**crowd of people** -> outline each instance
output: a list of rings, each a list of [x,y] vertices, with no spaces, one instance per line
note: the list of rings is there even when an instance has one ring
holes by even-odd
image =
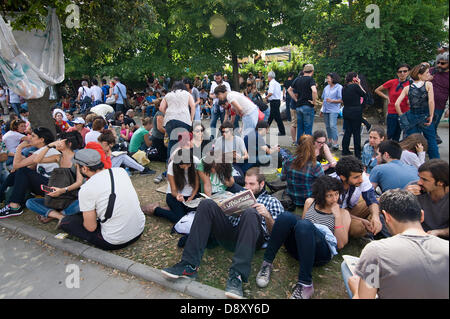
[[[300,263],[297,283],[291,294],[291,299],[310,299],[314,293],[312,267],[326,265],[353,238],[360,238],[367,242],[353,276],[344,261],[341,268],[350,298],[448,298],[449,237],[449,164],[439,158],[437,129],[448,99],[448,53],[437,56],[437,67],[431,69],[425,62],[411,69],[406,63],[398,66],[398,77],[377,88],[375,93],[389,100],[386,132],[383,127],[367,124],[369,136],[368,142],[361,146],[361,129],[364,107],[374,102],[363,76],[350,71],[341,85],[337,73],[328,73],[322,96],[322,109],[326,130],[312,130],[320,94],[314,78],[314,66],[306,63],[300,75],[291,74],[282,87],[272,70],[267,75],[267,84],[262,73],[240,82],[241,91],[233,91],[225,75],[216,73],[212,82],[208,77],[173,81],[165,77],[153,78],[145,92],[133,95],[117,76],[111,82],[83,81],[75,97],[64,96],[51,113],[56,123],[53,128],[33,127],[28,120],[28,113],[5,89],[0,90],[0,99],[8,93],[3,110],[10,105],[13,111],[2,127],[1,179],[0,196],[6,203],[0,210],[0,219],[22,215],[26,206],[43,223],[56,222],[59,229],[105,250],[121,249],[139,240],[144,231],[145,218],[164,218],[174,225],[190,213],[195,212],[190,229],[178,244],[184,249],[180,262],[160,271],[172,281],[181,277],[196,278],[205,248],[219,244],[234,252],[225,289],[226,297],[243,298],[243,283],[249,280],[253,256],[257,249],[265,248],[264,259],[256,278],[258,287],[267,287],[273,274],[273,263],[281,246]],[[155,203],[140,203],[130,177],[133,171],[143,175],[156,174],[146,166],[151,161],[165,162],[165,171],[153,180],[156,184],[167,179],[165,206]],[[257,202],[239,215],[225,215],[218,203],[209,198],[203,199],[194,209],[187,204],[198,198],[224,192],[237,193],[250,189]],[[271,122],[276,121],[279,136],[287,135],[279,108],[286,99],[286,111],[295,148],[292,153],[286,148],[270,144],[267,138]],[[281,171],[282,193],[269,193],[263,167],[270,166]],[[344,127],[341,155],[337,121],[343,105]],[[375,285],[371,280],[371,267],[376,265],[379,276]],[[354,155],[349,148],[351,136],[354,140]],[[205,126],[203,119],[210,119],[209,131]]]

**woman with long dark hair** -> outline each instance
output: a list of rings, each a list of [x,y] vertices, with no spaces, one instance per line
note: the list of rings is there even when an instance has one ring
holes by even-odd
[[[328,140],[331,144],[334,151],[339,149],[338,141],[339,135],[338,136],[337,119],[340,111],[340,107],[342,102],[342,90],[343,88],[341,84],[339,84],[340,78],[338,74],[334,73],[328,73],[326,79],[328,85],[324,89],[322,96],[323,104],[322,113],[323,111],[325,125],[329,140]]]
[[[196,170],[192,151],[190,151],[188,156],[183,149],[179,149],[174,155],[174,160],[169,162],[167,173],[168,183],[166,194],[166,202],[170,209],[170,210],[160,208],[158,203],[154,204],[149,204],[142,208],[143,212],[148,215],[152,215],[165,218],[175,224],[187,213],[191,210],[182,203],[190,201],[197,195],[199,188],[199,177]]]
[[[428,143],[423,134],[415,133],[402,140],[400,144],[403,150],[400,160],[406,164],[419,168],[423,164],[425,163],[426,157],[426,153],[428,149]]]
[[[293,157],[288,159],[283,163],[281,180],[287,180],[287,193],[292,199],[294,203],[297,207],[303,207],[306,199],[311,196],[311,186],[317,177],[324,175],[323,168],[316,158],[314,144],[314,138],[309,135],[302,135],[299,140],[297,148]]]
[[[322,266],[330,262],[337,253],[337,249],[341,249],[347,244],[351,218],[348,211],[339,207],[339,198],[343,191],[343,184],[338,180],[329,176],[320,176],[312,186],[312,196],[306,200],[302,218],[286,211],[276,219],[264,257],[264,261],[256,278],[256,282],[259,287],[266,287],[269,282],[274,258],[283,244],[290,255],[300,262],[297,282],[290,299],[309,299],[314,293],[312,277],[313,266]]]
[[[355,157],[361,158],[361,134],[362,112],[361,98],[366,98],[366,93],[361,84],[361,80],[356,72],[349,72],[346,76],[345,84],[342,95],[344,105],[343,116],[345,123],[345,130],[342,142],[342,156],[352,155],[349,149],[351,137],[353,136]]]

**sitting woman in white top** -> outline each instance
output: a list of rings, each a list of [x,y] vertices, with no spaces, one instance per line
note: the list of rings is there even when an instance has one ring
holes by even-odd
[[[234,91],[228,92],[226,86],[220,85],[215,88],[214,93],[220,101],[228,101],[231,105],[231,107],[242,119],[243,126],[242,131],[242,136],[244,136],[255,130],[256,126],[258,122],[259,109],[257,105],[252,102],[249,98],[242,94],[238,92]],[[225,121],[229,115],[229,110],[227,110]]]
[[[425,162],[426,154],[428,147],[428,143],[426,139],[423,135],[419,133],[415,133],[402,140],[400,143],[400,145],[403,150],[400,160],[406,164],[411,165],[418,168]]]
[[[6,162],[6,166],[11,165],[13,161],[16,149],[21,142],[25,140],[26,134],[25,136],[26,125],[25,121],[20,119],[16,119],[11,122],[9,131],[5,133],[3,137],[3,141],[5,145],[8,152],[8,159]]]
[[[44,196],[45,194],[40,185],[47,185],[51,172],[58,167],[57,159],[59,159],[60,153],[56,149],[50,148],[44,156],[52,162],[40,164],[39,152],[40,153],[49,147],[47,145],[53,142],[55,138],[53,134],[49,129],[42,127],[38,127],[33,130],[30,140],[26,140],[18,145],[14,158],[13,165],[14,172],[9,175],[3,184],[0,189],[0,196],[3,197],[5,192],[8,187],[13,187],[12,195],[9,199],[10,203],[0,210],[0,219],[15,216],[21,215],[25,204],[25,198],[28,191],[30,191],[36,195]],[[39,148],[31,156],[27,157],[22,155],[22,149],[32,146]]]
[[[195,164],[196,165],[192,150],[185,152],[180,148],[178,151],[174,152],[174,159],[168,163],[167,177],[169,182],[167,187],[166,196],[166,202],[170,209],[166,209],[160,208],[158,203],[148,205],[143,208],[144,213],[151,216],[152,215],[165,218],[175,224],[186,214],[190,211],[196,210],[196,208],[192,209],[183,204],[184,202],[188,202],[195,198],[199,189],[200,183]]]
[[[82,175],[89,179],[82,185],[79,194],[79,206],[82,213],[64,217],[59,227],[69,234],[85,240],[101,249],[108,250],[121,249],[133,243],[139,239],[143,232],[145,224],[145,216],[141,210],[139,200],[130,178],[125,170],[120,168],[105,169],[98,151],[91,149],[82,149],[75,154],[73,161],[79,168]]]
[[[86,134],[85,139],[85,144],[87,144],[90,142],[98,142],[98,138],[101,134],[105,127],[107,123],[106,122],[102,117],[97,117],[93,122],[92,126],[92,130],[88,133]]]

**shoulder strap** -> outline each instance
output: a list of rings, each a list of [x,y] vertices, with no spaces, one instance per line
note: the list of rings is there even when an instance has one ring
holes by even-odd
[[[105,217],[104,219],[99,222],[104,223],[112,217],[112,215],[114,207],[115,200],[116,198],[114,181],[112,171],[111,169],[108,169],[111,181],[111,193],[109,197],[108,205],[106,210]]]

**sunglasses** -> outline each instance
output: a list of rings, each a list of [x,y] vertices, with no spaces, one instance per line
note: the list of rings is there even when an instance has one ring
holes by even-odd
[[[401,70],[397,71],[397,73],[407,73],[410,71],[408,70]]]
[[[436,64],[441,65],[445,65],[449,63],[447,62],[439,62]]]

